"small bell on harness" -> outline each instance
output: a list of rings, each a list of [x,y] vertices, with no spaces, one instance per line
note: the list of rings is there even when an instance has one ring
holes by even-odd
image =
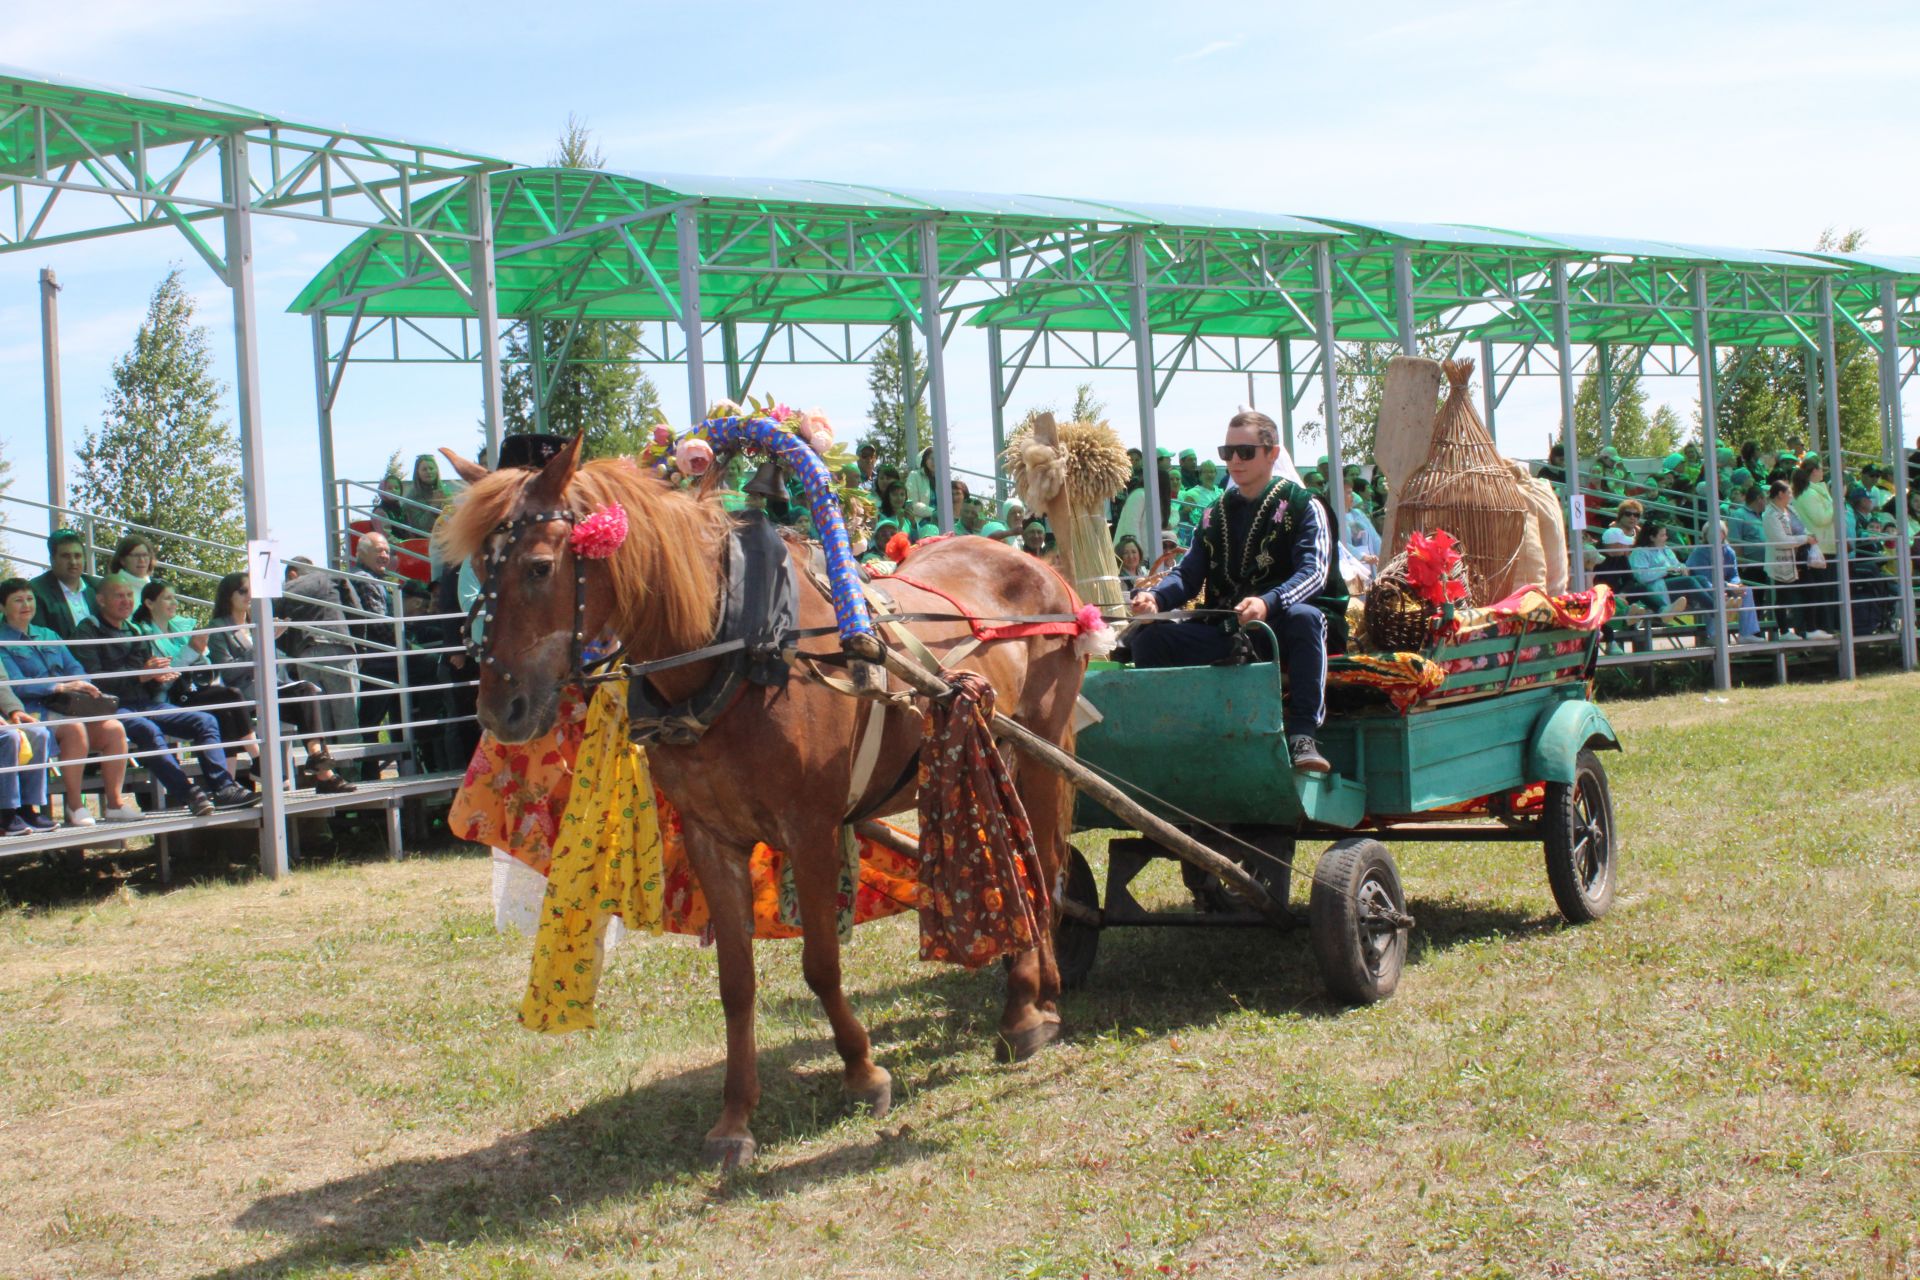
[[[770,499],[777,497],[784,500],[787,496],[785,486],[779,475],[779,463],[774,460],[768,460],[760,465],[753,476],[744,487],[744,493]]]

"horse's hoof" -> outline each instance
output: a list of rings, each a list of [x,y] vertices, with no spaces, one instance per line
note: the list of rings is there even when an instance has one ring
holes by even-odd
[[[1044,1020],[1023,1031],[1010,1034],[1001,1033],[996,1044],[997,1057],[1000,1062],[1018,1062],[1025,1061],[1047,1045],[1057,1040],[1061,1033],[1061,1025],[1058,1018]]]
[[[726,1171],[746,1166],[753,1161],[756,1151],[756,1141],[750,1136],[719,1138],[709,1137],[704,1141],[702,1155],[705,1162]]]
[[[875,1120],[883,1119],[889,1114],[891,1106],[891,1082],[890,1078],[864,1089],[848,1089],[848,1095],[855,1107],[864,1106],[869,1109]]]

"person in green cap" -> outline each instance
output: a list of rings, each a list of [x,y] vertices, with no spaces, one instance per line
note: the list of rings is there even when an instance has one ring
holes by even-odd
[[[1223,493],[1219,480],[1219,466],[1214,460],[1209,459],[1199,464],[1196,483],[1182,490],[1176,502],[1175,515],[1182,546],[1190,545],[1202,512],[1219,500]]]
[[[1200,466],[1196,451],[1190,447],[1179,452],[1178,459],[1179,478],[1182,489],[1192,488],[1199,483],[1199,474]]]

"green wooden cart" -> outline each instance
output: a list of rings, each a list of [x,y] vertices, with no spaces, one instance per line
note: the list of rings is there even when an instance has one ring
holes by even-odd
[[[1333,772],[1317,775],[1292,770],[1282,723],[1282,676],[1274,663],[1151,670],[1105,665],[1089,672],[1083,693],[1103,718],[1079,733],[1075,754],[1149,810],[1235,864],[1255,886],[1202,871],[1189,856],[1145,837],[1115,837],[1103,894],[1077,852],[1068,869],[1056,952],[1067,983],[1085,981],[1103,928],[1124,925],[1282,924],[1299,920],[1288,904],[1295,848],[1302,841],[1333,840],[1317,862],[1305,912],[1325,981],[1335,996],[1355,1003],[1382,1000],[1397,986],[1411,926],[1399,872],[1385,841],[1539,841],[1552,893],[1565,919],[1580,924],[1605,914],[1614,896],[1618,842],[1607,778],[1597,753],[1620,745],[1603,711],[1588,698],[1598,632],[1534,631],[1431,649],[1427,659],[1456,667],[1430,699],[1409,709],[1336,703],[1318,740]],[[1128,888],[1152,858],[1178,855],[1196,910],[1147,910]],[[1075,814],[1080,829],[1127,827],[1083,794]]]

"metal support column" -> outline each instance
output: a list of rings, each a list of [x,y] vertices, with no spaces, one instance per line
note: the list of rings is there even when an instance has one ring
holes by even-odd
[[[1584,498],[1574,501],[1581,494],[1577,436],[1574,421],[1576,391],[1572,370],[1567,268],[1564,260],[1555,260],[1552,270],[1555,339],[1560,386],[1563,429],[1562,438],[1568,489],[1570,519],[1568,533],[1570,560],[1570,590],[1577,592],[1585,589],[1587,572],[1584,560],[1584,519],[1572,519],[1574,513],[1584,514]]]
[[[1889,279],[1881,284],[1881,312],[1883,332],[1881,359],[1882,398],[1891,448],[1889,459],[1893,468],[1896,530],[1905,530],[1909,507],[1908,476],[1901,395],[1902,388],[1899,370],[1898,297],[1894,281]],[[1903,670],[1912,671],[1916,665],[1916,612],[1909,537],[1901,536],[1895,539],[1895,563],[1899,597],[1898,612],[1901,630],[1899,645]]]
[[[1325,430],[1327,451],[1326,492],[1334,517],[1334,527],[1329,532],[1336,546],[1344,540],[1342,536],[1345,520],[1344,497],[1344,465],[1338,406],[1338,370],[1333,318],[1332,279],[1332,258],[1330,246],[1322,240],[1316,247],[1317,263],[1316,328],[1321,354]]]
[[[689,403],[688,426],[695,426],[705,420],[711,405],[706,388],[699,277],[698,210],[686,208],[675,213],[680,321],[685,349]]]
[[[325,563],[331,567],[337,567],[345,556],[344,525],[341,514],[333,434],[332,412],[337,389],[330,375],[326,315],[315,311],[310,318],[311,324],[320,474],[323,492],[323,513],[325,533]]]
[[[236,370],[234,402],[242,455],[245,526],[249,539],[269,539],[265,450],[254,281],[248,143],[242,132],[225,137],[220,144],[224,182],[226,273],[232,300]],[[254,678],[260,725],[261,835],[260,860],[262,873],[278,879],[288,872],[287,827],[280,728],[273,600],[261,593],[253,598]]]
[[[57,295],[60,287],[52,270],[44,268],[39,272],[43,349],[43,382],[45,405],[46,463],[48,503],[56,509],[67,506],[66,451],[62,418]],[[64,522],[56,518],[53,522],[56,526]]]
[[[1147,545],[1142,551],[1150,560],[1159,554],[1162,529],[1155,414],[1156,408],[1154,350],[1146,284],[1147,276],[1143,233],[1136,232],[1129,235],[1129,317],[1136,372],[1136,386],[1142,445],[1141,467],[1146,519]]]
[[[1294,456],[1294,412],[1295,404],[1291,338],[1282,337],[1277,340],[1281,386],[1280,419],[1284,444],[1290,459]]]
[[[1595,347],[1595,356],[1599,373],[1599,384],[1600,438],[1603,446],[1611,446],[1613,442],[1614,426],[1614,391],[1610,344],[1602,340]],[[1699,340],[1699,333],[1696,327],[1696,344]],[[1696,308],[1700,305],[1696,299]]]
[[[1409,251],[1403,244],[1393,250],[1393,271],[1396,323],[1401,354],[1418,355],[1418,344],[1415,329],[1413,290]]]
[[[1841,443],[1837,396],[1838,370],[1835,356],[1834,305],[1831,281],[1823,277],[1820,283],[1820,353],[1826,433],[1826,468],[1832,501],[1835,554],[1832,558],[1837,586],[1839,652],[1838,673],[1842,679],[1853,679],[1856,673],[1850,575],[1850,545],[1846,536],[1844,458]]]
[[[1496,378],[1497,372],[1493,342],[1488,338],[1482,338],[1480,342],[1482,393],[1484,409],[1484,423],[1490,436],[1497,441],[1497,433],[1495,423],[1495,412],[1497,407]]]
[[[1002,332],[998,325],[990,325],[987,329],[988,356],[990,367],[990,420],[993,450],[993,466],[996,508],[1006,500],[1006,469],[1001,458],[1005,448],[1005,401]]]
[[[1694,351],[1698,371],[1702,422],[1702,452],[1706,459],[1706,529],[1711,558],[1709,580],[1713,595],[1711,606],[1715,620],[1713,669],[1715,689],[1725,690],[1731,687],[1729,621],[1726,606],[1726,578],[1718,469],[1713,463],[1717,453],[1717,423],[1715,369],[1708,314],[1706,273],[1703,267],[1693,271]],[[1601,369],[1608,369],[1606,347],[1603,343],[1600,349]],[[1603,412],[1609,392],[1607,378],[1602,379]]]
[[[727,398],[735,404],[744,404],[746,391],[741,379],[737,322],[726,319],[721,326],[726,392]]]
[[[944,335],[942,325],[939,264],[938,225],[928,218],[920,224],[921,322],[927,352],[929,404],[932,432],[935,502],[939,527],[944,534],[954,531],[956,514],[953,504],[949,430],[944,373]]]
[[[535,431],[541,433],[548,432],[547,409],[550,392],[544,337],[544,320],[538,316],[527,320],[527,342],[534,411],[533,422]]]
[[[913,325],[905,320],[896,323],[896,341],[900,361],[902,398],[900,408],[905,453],[902,480],[919,466],[919,457],[922,450],[922,435],[918,407],[922,386],[917,384],[914,354]]]
[[[490,464],[497,466],[504,418],[499,319],[496,279],[495,241],[489,177],[484,173],[472,177],[472,224],[479,238],[473,243],[470,270],[470,286],[476,311],[483,387],[483,417]]]

